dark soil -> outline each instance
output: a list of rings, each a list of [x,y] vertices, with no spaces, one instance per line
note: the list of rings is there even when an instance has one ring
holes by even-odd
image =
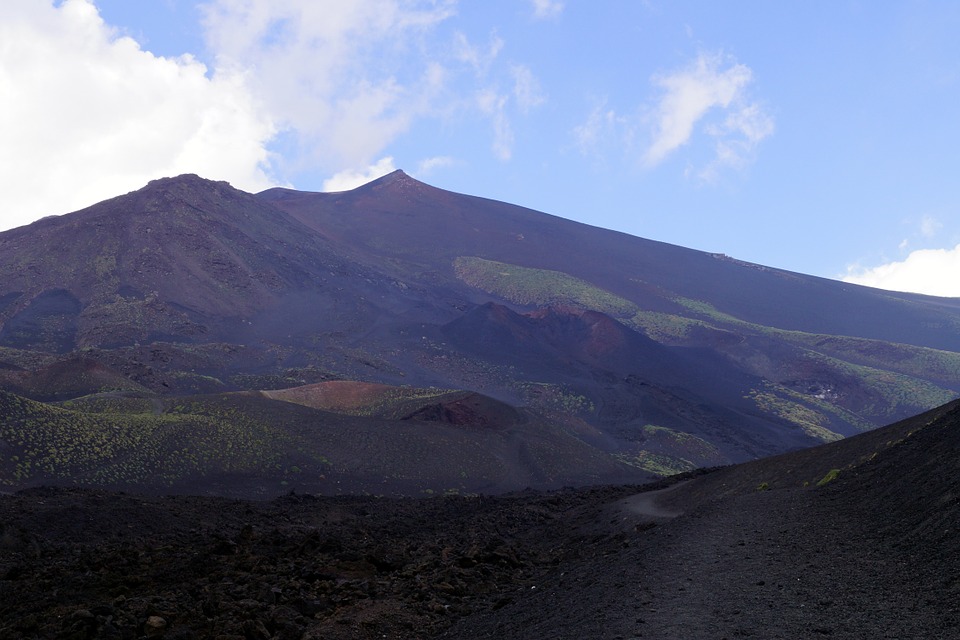
[[[229,638],[251,640],[378,638],[668,639],[775,638],[960,638],[960,405],[954,404],[907,422],[811,452],[713,471],[679,484],[572,489],[549,493],[525,492],[495,497],[441,497],[426,499],[288,496],[262,503],[196,497],[148,497],[73,489],[37,489],[0,497],[0,638]],[[796,482],[803,468],[820,475],[825,463],[841,470],[837,478],[820,486]],[[777,483],[776,473],[792,477]]]
[[[621,530],[628,533],[620,549],[570,562],[527,597],[507,607],[461,620],[444,638],[676,638],[960,638],[960,432],[960,405],[954,403],[907,421],[826,446],[715,471],[655,496],[637,496],[616,504]],[[804,477],[823,478],[830,467],[839,471],[835,479],[818,486]],[[638,508],[660,517],[644,519]],[[684,512],[671,520],[663,517]]]
[[[292,495],[265,503],[186,497],[149,497],[71,489],[37,489],[0,497],[0,638],[241,638],[254,639],[425,638],[443,630],[459,618],[498,609],[518,600],[545,577],[571,561],[620,547],[628,535],[597,523],[605,504],[637,492],[637,486],[559,491],[550,495],[532,492],[496,497],[442,497],[429,499],[335,498]]]

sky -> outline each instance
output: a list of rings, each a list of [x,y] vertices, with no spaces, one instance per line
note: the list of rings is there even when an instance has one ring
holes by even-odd
[[[505,201],[580,222],[791,271],[885,288],[960,297],[960,3],[950,0],[730,0],[71,0],[4,0],[0,6],[0,231],[72,211],[139,188],[155,178],[193,172],[254,193],[276,185],[317,192],[349,189],[396,169],[440,188]]]

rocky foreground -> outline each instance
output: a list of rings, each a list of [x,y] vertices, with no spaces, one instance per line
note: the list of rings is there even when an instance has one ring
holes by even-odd
[[[416,500],[292,495],[265,503],[189,497],[149,497],[71,489],[38,489],[0,497],[0,638],[219,638],[254,639],[427,638],[476,613],[495,611],[521,599],[564,565],[620,550],[634,535],[609,526],[605,505],[637,492],[636,486],[563,491],[551,494],[529,493],[497,497],[444,497]]]
[[[960,638],[960,401],[894,425],[824,446],[646,486],[598,487],[484,497],[447,496],[422,499],[289,495],[266,503],[195,497],[153,497],[64,488],[39,488],[0,497],[0,638],[127,638],[282,640],[404,638],[490,639],[675,638]]]
[[[726,469],[684,483],[644,487],[606,487],[489,497],[440,497],[421,500],[291,495],[265,503],[189,497],[150,497],[72,489],[36,489],[0,499],[0,638],[131,638],[280,640],[370,638],[879,638],[960,638],[960,582],[953,524],[939,522],[937,531],[918,532],[901,507],[885,512],[848,489],[863,476],[818,487],[743,491],[708,501],[698,491],[745,481]]]

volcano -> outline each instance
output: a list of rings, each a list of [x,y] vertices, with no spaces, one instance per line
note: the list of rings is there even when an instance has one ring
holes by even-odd
[[[363,491],[378,493],[469,492],[628,481],[755,459],[842,439],[941,405],[960,393],[960,304],[957,300],[883,291],[812,277],[592,227],[514,205],[437,189],[398,171],[351,191],[318,194],[277,188],[254,195],[192,175],[155,180],[143,188],[85,209],[0,233],[0,384],[7,413],[0,424],[0,483],[9,488],[64,483],[150,491],[183,490],[265,498],[297,486],[316,493]],[[337,382],[351,402],[300,403],[311,386]],[[442,462],[443,473],[424,473],[426,459]],[[102,439],[114,432],[126,434],[107,446]]]

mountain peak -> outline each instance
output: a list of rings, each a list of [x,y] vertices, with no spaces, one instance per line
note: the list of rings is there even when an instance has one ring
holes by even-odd
[[[253,196],[234,187],[227,181],[207,179],[195,174],[183,174],[171,177],[165,177],[152,180],[144,186],[121,197],[125,199],[126,210],[153,215],[162,212],[169,214],[176,212],[182,213],[203,211],[207,213],[219,212],[229,217],[236,217],[236,210],[244,210]],[[225,214],[228,210],[234,213]]]
[[[427,184],[415,179],[400,169],[396,170],[357,188],[357,190],[369,190],[377,192],[387,191],[389,192],[406,193],[413,192],[417,193],[433,187]]]
[[[193,173],[186,173],[175,176],[157,178],[148,182],[146,186],[166,186],[180,184],[219,184],[226,185],[230,183],[223,181],[216,181],[205,178]]]
[[[221,192],[225,190],[232,191],[237,191],[229,182],[212,180],[200,176],[196,174],[189,173],[170,177],[165,177],[152,180],[138,191],[151,193],[164,192],[177,193],[203,191]]]

